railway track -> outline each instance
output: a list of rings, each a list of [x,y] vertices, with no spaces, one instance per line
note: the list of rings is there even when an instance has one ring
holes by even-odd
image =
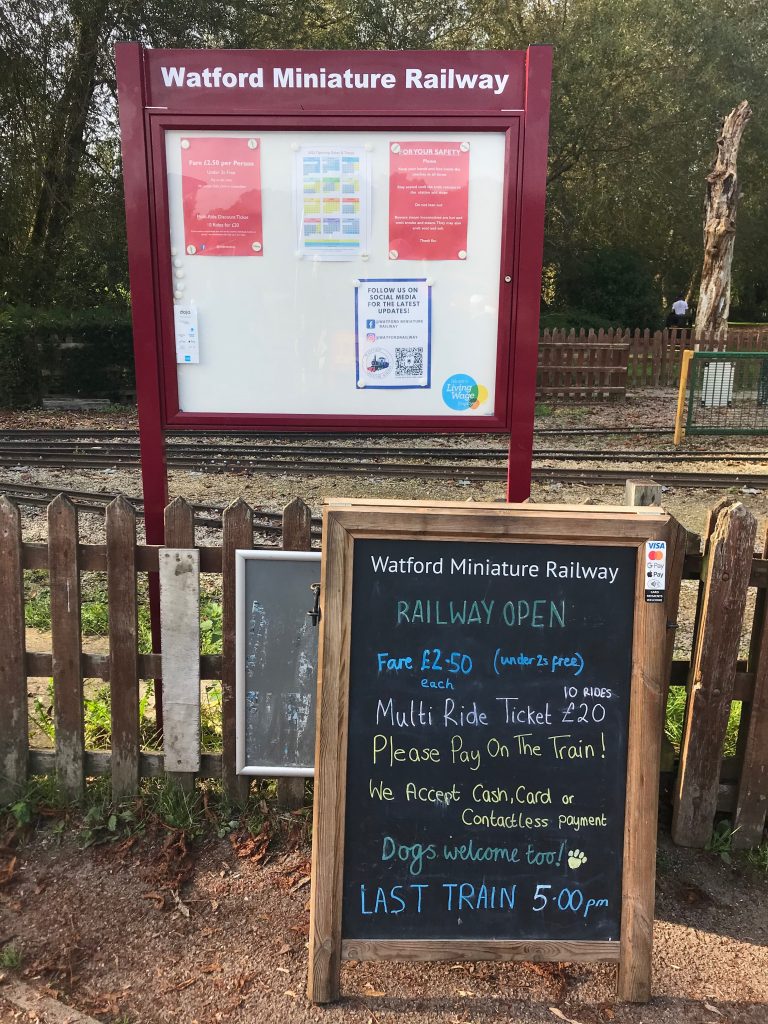
[[[251,433],[249,444],[223,443],[219,436],[209,444],[201,434],[192,443],[187,433],[168,440],[167,453],[169,467],[194,472],[271,473],[438,478],[484,481],[501,480],[506,477],[506,445],[460,447],[453,445],[389,444],[389,438],[354,438],[360,443],[343,446],[317,442],[317,435],[291,436],[292,444],[256,441]],[[534,453],[533,479],[592,484],[621,483],[642,464],[647,475],[670,486],[697,487],[768,486],[768,474],[739,469],[735,472],[714,472],[708,467],[752,460],[768,461],[766,450],[702,452],[660,450],[596,451],[538,448]],[[7,431],[0,433],[0,468],[18,471],[35,468],[68,469],[132,469],[140,467],[139,448],[134,431]],[[625,464],[623,468],[568,466],[561,463],[590,462]],[[676,467],[695,462],[707,463],[707,472],[685,471]],[[609,428],[588,428],[578,433],[613,433]],[[212,519],[220,510],[199,511]],[[636,431],[638,437],[655,429]]]
[[[468,462],[506,460],[507,448],[491,447],[462,448],[397,445],[356,446],[257,444],[242,445],[228,444],[207,445],[202,442],[195,444],[170,443],[167,447],[168,460],[178,467],[200,466],[203,461],[214,469],[223,463],[228,469],[240,461],[249,465],[254,462],[269,461],[291,465],[297,461],[327,463],[334,461],[366,459],[377,465],[394,458],[440,460],[457,459]],[[22,462],[35,465],[58,466],[76,465],[95,467],[106,465],[140,465],[139,445],[121,442],[99,443],[80,441],[24,441],[4,442],[0,439],[0,465]],[[650,462],[663,460],[668,463],[742,461],[753,459],[768,460],[768,450],[702,452],[677,452],[666,449],[622,451],[535,449],[534,461],[577,461]]]
[[[318,470],[324,475],[376,476],[408,478],[452,478],[460,481],[501,481],[506,479],[506,466],[401,464],[321,463],[293,462],[289,467],[292,474],[318,474]],[[749,487],[759,489],[768,489],[768,473],[703,473],[653,469],[644,474],[650,479],[667,486],[707,489],[714,488]],[[533,466],[532,480],[568,483],[622,485],[632,473],[630,469],[613,469]],[[278,465],[274,462],[254,463],[246,465],[239,463],[234,467],[238,470],[274,472]],[[87,468],[78,461],[78,468]],[[171,460],[169,464],[173,467],[178,465]]]

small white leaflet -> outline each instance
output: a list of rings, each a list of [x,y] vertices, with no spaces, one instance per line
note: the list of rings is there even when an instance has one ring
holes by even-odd
[[[199,356],[198,315],[195,304],[186,304],[184,305],[174,305],[174,317],[176,360],[178,364],[199,364]]]

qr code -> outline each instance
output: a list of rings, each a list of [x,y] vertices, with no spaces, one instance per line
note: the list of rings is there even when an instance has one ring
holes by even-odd
[[[419,347],[407,347],[397,348],[396,346],[395,351],[396,371],[395,369],[396,376],[403,377],[421,377],[423,374],[423,362],[424,350]]]

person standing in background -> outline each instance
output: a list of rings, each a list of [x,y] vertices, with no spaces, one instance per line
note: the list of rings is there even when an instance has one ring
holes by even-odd
[[[686,322],[686,315],[688,312],[689,307],[687,302],[683,296],[679,295],[675,302],[672,305],[672,310],[674,317],[674,326],[685,326]]]

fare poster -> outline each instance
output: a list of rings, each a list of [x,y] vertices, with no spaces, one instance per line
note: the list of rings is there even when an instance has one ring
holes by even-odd
[[[357,283],[355,316],[357,360],[357,388],[425,388],[430,386],[431,332],[431,288],[425,279],[362,279]]]
[[[263,251],[260,157],[260,139],[242,136],[237,138],[213,137],[191,137],[181,139],[182,196],[186,253],[191,256],[261,256]]]
[[[462,260],[467,258],[469,171],[469,142],[420,142],[393,142],[390,146],[389,231],[389,259],[394,260]]]
[[[370,180],[365,150],[361,148],[303,147],[297,152],[295,182],[295,205],[297,216],[299,254],[316,260],[337,261],[351,260],[366,254],[368,246],[368,226]]]

